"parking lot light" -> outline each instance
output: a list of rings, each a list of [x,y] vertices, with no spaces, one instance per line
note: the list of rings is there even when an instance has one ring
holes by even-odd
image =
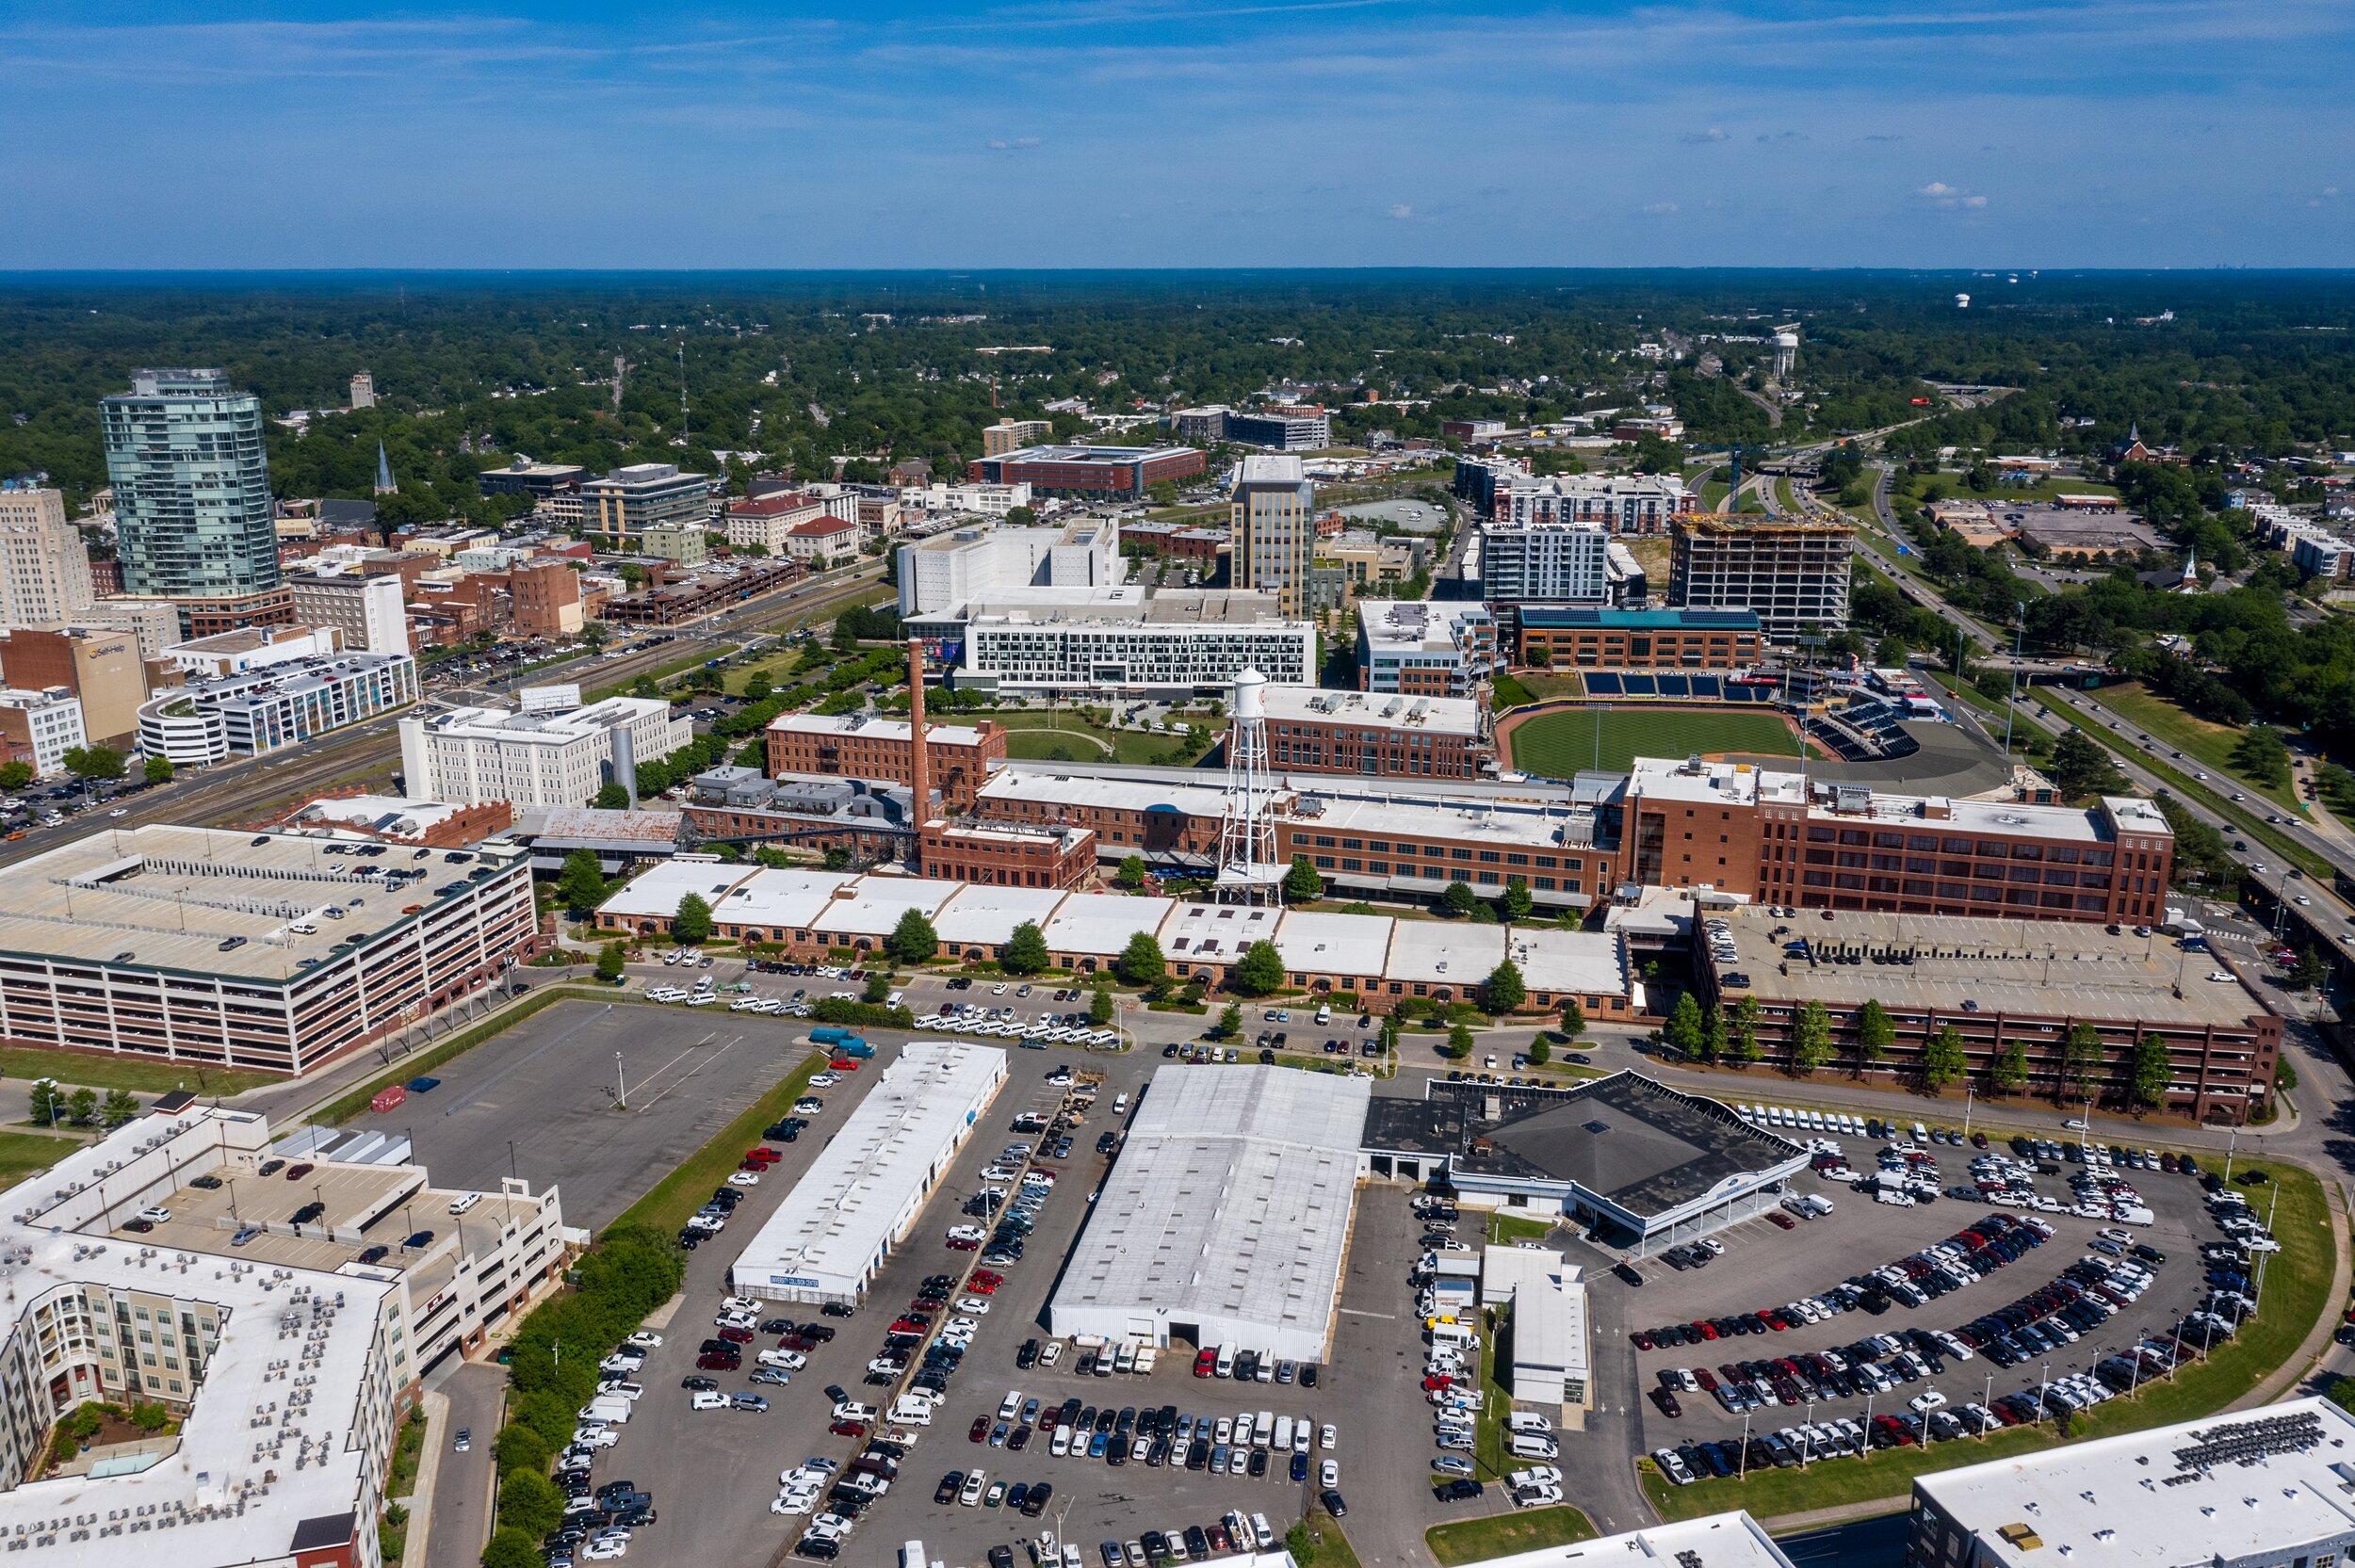
[[[2035,1424],[2040,1427],[2050,1382],[2049,1372],[2049,1360],[2042,1365],[2042,1381],[2040,1384],[2038,1405]]]
[[[1986,1391],[1982,1406],[1983,1412],[1992,1414],[1992,1371],[1988,1372]],[[1987,1427],[1983,1422],[1977,1433],[1983,1445],[1989,1432]]]
[[[1812,1419],[1813,1399],[1810,1398],[1805,1403],[1802,1431],[1801,1469],[1806,1469],[1811,1457],[1811,1448],[1813,1426]]]

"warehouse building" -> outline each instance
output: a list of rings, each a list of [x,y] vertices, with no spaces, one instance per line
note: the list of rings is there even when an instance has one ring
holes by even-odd
[[[2030,1568],[2080,1557],[2137,1568],[2196,1563],[2223,1568],[2328,1568],[2355,1549],[2355,1511],[2348,1504],[2350,1453],[2355,1453],[2355,1416],[2325,1398],[2307,1398],[1916,1477],[1908,1562],[1915,1568]]]
[[[498,980],[540,947],[527,852],[499,845],[466,850],[399,849],[312,838],[153,824],[106,830],[0,870],[0,1041],[298,1074],[408,1026]]]
[[[1626,1533],[1481,1560],[1473,1568],[1794,1568],[1791,1560],[1767,1532],[1747,1511],[1737,1511],[1653,1526]]]
[[[731,1285],[738,1295],[771,1301],[856,1305],[885,1258],[918,1223],[925,1204],[1007,1075],[1007,1054],[999,1048],[974,1044],[917,1041],[904,1046],[731,1267]]]
[[[1212,1074],[1165,1066],[1151,1080],[1048,1309],[1050,1332],[1158,1345],[1235,1346],[1296,1360],[1325,1360],[1346,1253],[1371,1080],[1252,1065]]]
[[[1486,1245],[1483,1250],[1478,1281],[1481,1305],[1510,1311],[1509,1368],[1505,1380],[1516,1404],[1580,1412],[1592,1406],[1592,1353],[1587,1293],[1580,1267],[1567,1263],[1563,1253],[1525,1241],[1511,1246]]]
[[[1781,921],[1771,909],[1746,905],[1704,915],[1693,948],[1701,996],[1728,1010],[1754,1004],[1759,1043],[1767,1060],[1788,1059],[1801,1008],[1811,1001],[1825,1010],[1837,1055],[1846,1060],[1862,1005],[1876,999],[1895,1029],[1891,1047],[1864,1071],[1891,1080],[1919,1075],[1930,1040],[1951,1029],[1959,1041],[1970,1079],[1983,1082],[2000,1059],[2018,1047],[2025,1075],[2022,1093],[2133,1108],[2137,1048],[2150,1040],[2163,1042],[2171,1069],[2163,1107],[2208,1122],[2241,1123],[2271,1097],[2282,1022],[2210,954],[2152,930],[2001,919],[1812,912]],[[2071,1041],[2089,1029],[2101,1055],[2081,1066],[2071,1061]]]
[[[966,476],[968,481],[997,484],[1028,483],[1035,494],[1140,499],[1156,483],[1184,480],[1205,473],[1203,452],[1189,446],[1148,448],[1078,445],[1030,446],[968,461]]]
[[[1612,1244],[1646,1251],[1733,1222],[1772,1205],[1782,1183],[1807,1166],[1807,1150],[1747,1123],[1715,1100],[1680,1092],[1641,1075],[1625,1072],[1563,1088],[1428,1080],[1424,1099],[1372,1099],[1362,1139],[1372,1175],[1424,1182],[1445,1177],[1469,1204],[1571,1219],[1602,1231]]]

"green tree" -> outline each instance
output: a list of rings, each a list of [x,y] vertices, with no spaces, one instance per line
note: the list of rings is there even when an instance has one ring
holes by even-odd
[[[125,776],[125,759],[122,752],[104,746],[84,746],[70,749],[64,752],[61,759],[69,772],[83,781],[119,781]]]
[[[1041,973],[1049,965],[1051,957],[1040,928],[1035,921],[1022,921],[1014,929],[1000,962],[1003,969],[1009,974],[1026,976]]]
[[[587,919],[606,897],[607,883],[597,853],[593,849],[582,848],[570,852],[561,865],[554,889],[560,904],[576,919]]]
[[[822,868],[830,872],[839,872],[847,870],[853,862],[850,850],[844,846],[835,845],[828,848],[822,853]]]
[[[171,782],[174,774],[174,766],[169,757],[161,755],[151,755],[145,758],[142,768],[145,781],[150,786]]]
[[[1681,994],[1663,1032],[1664,1042],[1685,1057],[1707,1060],[1714,1058],[1702,1056],[1707,1041],[1700,1006],[1694,994],[1688,991]]]
[[[625,787],[620,782],[609,781],[601,785],[593,798],[590,805],[594,809],[611,811],[626,810],[631,803],[631,798]]]
[[[517,1529],[535,1539],[554,1530],[562,1518],[566,1499],[547,1477],[532,1471],[512,1471],[500,1482],[496,1514],[500,1528]]]
[[[1895,1033],[1893,1025],[1882,1004],[1876,998],[1867,998],[1859,1010],[1854,1030],[1857,1059],[1857,1075],[1860,1078],[1873,1063],[1884,1058],[1894,1042]]]
[[[2026,1043],[2015,1038],[2006,1043],[1995,1058],[1990,1067],[1990,1083],[1997,1091],[2005,1093],[2016,1092],[2026,1085],[2028,1077],[2028,1059]]]
[[[599,980],[609,983],[616,983],[622,979],[625,971],[625,957],[623,944],[619,941],[607,943],[600,950],[594,972]]]
[[[518,1422],[511,1421],[498,1430],[494,1441],[497,1470],[502,1477],[511,1470],[544,1471],[553,1456],[553,1449],[537,1432]]]
[[[1114,965],[1114,972],[1119,979],[1129,986],[1141,988],[1163,982],[1167,975],[1166,960],[1162,950],[1150,931],[1140,930],[1133,933]]]
[[[1566,1037],[1574,1040],[1584,1035],[1587,1027],[1587,1020],[1578,1000],[1573,997],[1566,1000],[1563,1005],[1561,1028]]]
[[[2062,796],[2072,799],[2097,793],[2114,793],[2123,788],[2125,783],[2109,751],[2083,731],[2071,726],[2066,727],[2055,744],[2046,770]]]
[[[1962,1077],[1968,1069],[1963,1037],[1953,1024],[1942,1026],[1926,1044],[1922,1076],[1924,1087],[1934,1095],[1938,1094],[1944,1086]]]
[[[1721,1005],[1713,1003],[1705,1010],[1703,1016],[1703,1055],[1705,1059],[1714,1061],[1732,1059],[1731,1051],[1732,1044],[1728,1018]]]
[[[1282,889],[1286,900],[1294,903],[1308,902],[1321,897],[1324,892],[1323,879],[1310,858],[1305,855],[1294,855],[1283,879]]]
[[[1522,974],[1510,958],[1500,962],[1484,983],[1482,990],[1486,1006],[1492,1014],[1507,1014],[1518,1010],[1527,1002],[1528,993]]]
[[[640,674],[633,683],[630,694],[641,699],[660,700],[663,695],[652,675],[648,674]]]
[[[2090,1098],[2098,1088],[2105,1055],[2103,1043],[2097,1028],[2090,1024],[2082,1022],[2071,1026],[2065,1035],[2062,1046],[2062,1081],[2081,1099]]]
[[[857,648],[859,640],[858,630],[854,623],[846,618],[836,620],[833,627],[830,641],[832,648],[838,653],[850,653]]]
[[[100,1112],[100,1119],[108,1127],[121,1126],[140,1115],[140,1107],[137,1096],[128,1091],[119,1088],[110,1090],[106,1093]]]
[[[1037,520],[1037,514],[1034,509],[1028,506],[1015,506],[1008,509],[1001,520],[1009,527],[1031,526]]]
[[[1802,1075],[1810,1075],[1831,1059],[1833,1053],[1832,1033],[1828,1011],[1820,1001],[1811,999],[1801,1006],[1796,1021],[1793,1059],[1794,1071]],[[1756,999],[1746,995],[1742,999],[1745,1005],[1754,1005]]]
[[[38,1124],[54,1125],[61,1123],[68,1113],[67,1098],[61,1088],[54,1079],[44,1077],[35,1080],[30,1087],[30,1120]]]
[[[2291,769],[2288,752],[2280,731],[2267,724],[2257,724],[2247,729],[2236,741],[2231,754],[2235,768],[2246,776],[2267,787],[2279,787],[2288,783]]]
[[[773,681],[766,668],[755,671],[746,678],[742,694],[747,703],[761,703],[773,693]]]
[[[1449,913],[1459,916],[1470,916],[1481,901],[1467,882],[1453,882],[1445,891],[1440,900],[1442,908]]]
[[[100,1098],[96,1090],[89,1087],[78,1087],[66,1097],[66,1115],[75,1125],[88,1126],[96,1121],[99,1113]]]
[[[1129,890],[1136,890],[1143,886],[1148,874],[1146,863],[1141,855],[1131,854],[1124,858],[1117,866],[1114,879],[1116,885]]]
[[[1469,1026],[1458,1022],[1449,1032],[1444,1053],[1452,1059],[1460,1060],[1468,1059],[1475,1045],[1474,1037]]]
[[[786,869],[794,864],[793,857],[778,846],[757,846],[752,852],[752,859],[756,865],[771,869]]]
[[[0,790],[13,791],[23,789],[31,784],[37,776],[31,763],[20,761],[0,763]]]
[[[1501,900],[1500,913],[1506,923],[1515,924],[1527,921],[1535,912],[1534,897],[1525,884],[1517,881],[1508,884]]]
[[[1532,1041],[1526,1051],[1528,1060],[1532,1065],[1544,1066],[1550,1061],[1551,1053],[1551,1044],[1542,1034]]]
[[[1239,1004],[1230,1002],[1223,1010],[1214,1027],[1214,1032],[1218,1038],[1230,1040],[1240,1037],[1243,1027],[1242,1010]]]
[[[690,892],[682,896],[676,908],[671,934],[675,944],[684,946],[699,945],[709,940],[712,932],[712,910],[707,901],[699,895]]]
[[[2164,1105],[2174,1074],[2167,1043],[2155,1033],[2146,1033],[2136,1045],[2132,1061],[2132,1089],[2135,1099],[2144,1107],[2156,1107]]]
[[[1111,1023],[1115,1015],[1114,999],[1110,984],[1099,979],[1091,995],[1090,1015],[1092,1023],[1099,1026]]]
[[[2330,970],[2329,963],[2314,947],[2310,946],[2299,954],[2287,974],[2286,980],[2292,989],[2302,992],[2314,990],[2328,980]]]
[[[919,909],[912,907],[904,911],[885,945],[887,951],[901,963],[913,966],[928,962],[938,950],[938,938],[935,929]]]
[[[1280,953],[1272,942],[1262,939],[1249,945],[1229,972],[1226,983],[1229,989],[1244,996],[1265,996],[1284,985],[1287,974]]]

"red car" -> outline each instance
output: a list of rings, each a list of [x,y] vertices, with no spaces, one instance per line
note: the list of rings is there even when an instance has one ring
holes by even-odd
[[[964,1238],[950,1238],[947,1244],[950,1249],[963,1251],[978,1251],[981,1245],[980,1241]]]
[[[1210,1378],[1214,1375],[1216,1357],[1215,1350],[1205,1350],[1198,1352],[1193,1370],[1194,1378]],[[2355,1310],[2350,1310],[2350,1320],[2355,1322]]]
[[[857,1071],[858,1064],[857,1059],[845,1057],[830,1059],[829,1069],[838,1073]]]
[[[1718,1333],[1713,1324],[1704,1320],[1696,1320],[1687,1326],[1704,1341],[1711,1341],[1718,1338]]]
[[[991,1429],[991,1418],[985,1414],[975,1418],[968,1431],[968,1441],[977,1444],[984,1442]]]
[[[740,1367],[740,1356],[723,1355],[716,1351],[706,1351],[700,1355],[696,1364],[700,1370],[735,1370]]]
[[[998,1287],[996,1280],[984,1281],[977,1277],[971,1281],[969,1287],[974,1294],[984,1296],[992,1295]]]
[[[1770,1222],[1786,1231],[1795,1229],[1795,1222],[1789,1215],[1778,1210],[1769,1210],[1765,1216]]]
[[[781,1152],[771,1146],[762,1145],[748,1151],[744,1159],[765,1163],[773,1163],[782,1158]]]
[[[930,1331],[929,1318],[912,1314],[903,1316],[892,1323],[887,1331],[891,1334],[923,1334]]]
[[[1421,1386],[1425,1392],[1434,1392],[1443,1390],[1451,1387],[1455,1380],[1452,1376],[1444,1374],[1432,1374],[1426,1376]]]
[[[863,1423],[850,1420],[836,1420],[829,1425],[828,1431],[833,1435],[856,1438],[866,1436],[867,1429]]]
[[[991,1269],[983,1269],[975,1270],[971,1276],[971,1282],[977,1287],[985,1285],[993,1288],[1003,1284],[1005,1278],[1002,1274]]]

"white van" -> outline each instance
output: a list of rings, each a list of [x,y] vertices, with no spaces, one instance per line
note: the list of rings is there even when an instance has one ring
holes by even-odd
[[[1270,1446],[1274,1428],[1275,1416],[1271,1411],[1261,1410],[1254,1416],[1251,1440],[1254,1446],[1263,1447]]]
[[[478,1192],[467,1192],[462,1194],[451,1202],[448,1206],[448,1213],[453,1216],[463,1215],[478,1204],[482,1195]]]
[[[1320,1026],[1329,1026],[1332,1018],[1332,1010],[1329,1004],[1320,1006],[1315,1015],[1315,1024]]]
[[[1279,1451],[1290,1451],[1292,1446],[1293,1418],[1288,1414],[1276,1417],[1273,1436],[1273,1447]]]
[[[1429,1332],[1430,1342],[1435,1346],[1460,1350],[1469,1350],[1477,1344],[1477,1337],[1472,1331],[1463,1325],[1444,1322],[1434,1325]]]
[[[1221,1379],[1231,1378],[1235,1360],[1235,1351],[1231,1346],[1222,1346],[1218,1348],[1214,1365],[1215,1376]]]
[[[1112,1111],[1116,1116],[1125,1116],[1129,1108],[1129,1097],[1126,1092],[1116,1093]]]
[[[1134,1373],[1136,1361],[1136,1347],[1132,1341],[1123,1341],[1116,1351],[1115,1360],[1115,1371],[1122,1374]]]
[[[1525,1411],[1515,1411],[1508,1414],[1507,1420],[1508,1431],[1518,1433],[1551,1434],[1553,1429],[1551,1423],[1541,1414]]]
[[[918,1426],[930,1426],[933,1419],[933,1408],[929,1400],[914,1395],[901,1395],[890,1410],[888,1419],[893,1422]]]
[[[1551,1460],[1558,1458],[1558,1449],[1551,1438],[1542,1433],[1519,1431],[1510,1433],[1508,1447],[1512,1457]]]

